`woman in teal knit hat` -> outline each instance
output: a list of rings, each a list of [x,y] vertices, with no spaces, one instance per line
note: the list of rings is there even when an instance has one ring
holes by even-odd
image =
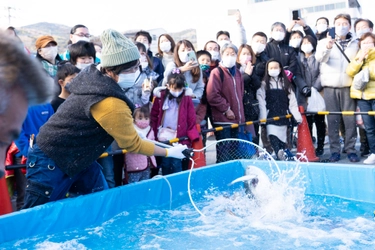
[[[120,33],[114,30],[109,29],[102,32],[101,39],[103,45],[101,64],[88,66],[70,82],[67,87],[71,93],[68,99],[61,105],[57,111],[40,130],[35,142],[31,144],[28,155],[27,168],[27,184],[24,208],[28,208],[67,197],[71,194],[85,194],[100,191],[108,188],[100,166],[96,161],[99,157],[111,144],[115,139],[119,146],[127,151],[151,156],[153,155],[183,159],[182,151],[187,147],[180,145],[166,150],[140,138],[134,128],[132,114],[134,107],[125,95],[121,87],[135,80],[135,73],[139,67],[139,61],[140,55],[137,48],[130,40]]]

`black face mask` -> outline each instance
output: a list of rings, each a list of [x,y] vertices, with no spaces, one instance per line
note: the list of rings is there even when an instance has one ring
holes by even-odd
[[[5,173],[3,170],[0,170],[0,179],[4,177]]]

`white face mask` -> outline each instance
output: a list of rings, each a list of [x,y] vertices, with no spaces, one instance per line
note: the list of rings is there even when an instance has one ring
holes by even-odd
[[[222,64],[227,68],[231,68],[235,65],[236,61],[236,56],[223,56],[222,59]]]
[[[178,52],[179,58],[182,63],[186,63],[188,61],[188,57],[187,55],[188,51],[183,51],[185,52]]]
[[[148,65],[147,57],[145,55],[141,55],[140,58],[140,64],[143,71]]]
[[[220,59],[220,55],[218,51],[212,51],[214,50],[208,52],[212,55],[211,56],[213,61],[221,60]]]
[[[327,30],[328,26],[327,24],[320,24],[316,25],[316,28],[319,33],[321,33]]]
[[[75,39],[74,38],[74,43],[77,43],[79,41],[84,41],[89,42],[90,41],[89,38],[88,38],[84,36],[80,37],[82,36],[74,35]]]
[[[285,35],[285,33],[280,31],[273,31],[272,34],[272,38],[277,41],[282,41],[284,39]]]
[[[101,59],[101,52],[96,52],[95,56],[97,57],[95,58]]]
[[[289,42],[289,46],[290,46],[294,48],[299,48],[302,40],[301,38],[297,38],[295,39],[291,39]]]
[[[171,42],[167,41],[169,42],[163,42],[159,44],[160,50],[164,52],[169,52],[171,49]]]
[[[301,49],[303,52],[308,54],[312,52],[313,51],[313,47],[311,43],[307,43],[309,44],[303,44],[301,45]]]
[[[262,53],[265,49],[266,45],[262,43],[256,42],[257,43],[253,43],[251,47],[252,47],[253,51],[257,54],[258,54]]]
[[[182,94],[183,90],[177,91],[175,91],[169,90],[171,95],[175,97],[176,98],[180,96]]]
[[[273,70],[268,70],[268,74],[272,77],[276,77],[280,74],[280,70],[278,69],[271,69]]]
[[[349,32],[349,26],[335,26],[335,32],[338,36],[342,37],[340,36],[346,36]]]
[[[241,55],[239,59],[241,64],[241,65],[245,65],[252,59],[251,56],[247,55]]]
[[[133,73],[123,74],[119,74],[118,83],[120,87],[126,89],[131,87],[134,86],[136,80],[140,73],[139,68],[137,71]]]
[[[358,30],[356,33],[358,38],[361,38],[362,35],[368,32],[370,32],[370,29],[369,28],[365,28],[365,29]]]
[[[149,44],[145,43],[143,43],[146,48],[146,52],[147,52],[149,48]]]
[[[76,65],[75,66],[80,69],[82,70],[83,69],[91,65],[91,63],[86,64],[84,63],[76,63]]]
[[[367,44],[361,44],[361,49],[364,50],[374,48],[374,43],[371,43]]]
[[[51,46],[49,47],[41,48],[40,55],[45,59],[51,62],[52,61],[56,58],[57,54],[57,46]]]
[[[222,40],[218,41],[218,43],[221,49],[222,47],[223,49],[223,46],[230,43],[230,41],[226,40]]]

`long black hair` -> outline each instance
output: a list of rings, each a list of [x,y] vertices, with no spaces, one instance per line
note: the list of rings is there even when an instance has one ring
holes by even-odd
[[[279,65],[280,71],[278,77],[277,75],[277,79],[280,81],[281,80],[282,85],[282,89],[288,94],[290,94],[293,87],[292,83],[289,80],[283,68],[283,67],[282,63],[279,60],[272,58],[268,60],[266,64],[264,77],[263,79],[266,85],[266,90],[269,90],[271,85],[270,82],[271,76],[269,76],[268,71],[268,67],[271,62],[277,62]]]

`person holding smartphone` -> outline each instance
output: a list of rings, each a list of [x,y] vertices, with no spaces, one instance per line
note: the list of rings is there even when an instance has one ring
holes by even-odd
[[[328,34],[326,38],[319,40],[315,55],[316,59],[321,65],[320,69],[321,75],[321,83],[324,90],[324,98],[326,106],[326,110],[330,112],[337,111],[356,111],[356,101],[350,97],[350,88],[353,78],[346,74],[346,69],[350,60],[354,59],[358,50],[358,40],[350,33],[351,25],[351,18],[349,14],[339,14],[334,18],[335,38]],[[342,118],[345,129],[344,151],[346,152],[348,159],[352,162],[358,162],[360,160],[356,153],[355,145],[357,137],[356,120],[355,116],[337,115],[327,115],[328,127],[328,133],[330,144],[331,157],[328,159],[332,162],[336,162],[340,160],[341,145],[339,139],[340,121]]]
[[[196,53],[193,44],[188,40],[184,39],[177,42],[174,52],[174,61],[169,63],[166,68],[164,72],[164,78],[162,86],[165,86],[167,82],[167,76],[171,73],[173,69],[178,68],[184,75],[186,80],[187,86],[193,91],[192,98],[201,99],[204,90],[203,75],[198,62],[196,58]]]

